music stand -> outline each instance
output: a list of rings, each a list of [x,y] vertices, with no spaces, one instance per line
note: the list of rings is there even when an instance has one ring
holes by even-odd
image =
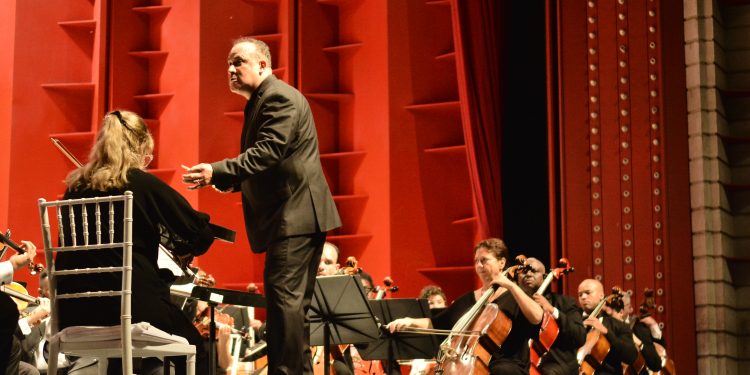
[[[396,360],[404,360],[428,358],[433,358],[439,349],[439,343],[435,336],[416,333],[399,332],[395,334],[383,334],[380,339],[365,346],[357,346],[360,356],[366,360],[388,360],[387,374],[396,364]],[[385,300],[373,300],[369,301],[372,309],[380,323],[385,325],[396,319],[405,317],[422,318],[432,316],[426,299],[387,299]]]
[[[379,335],[379,330],[361,283],[359,276],[338,275],[334,276],[323,276],[317,277],[313,296],[308,314],[310,322],[310,345],[324,345],[324,375],[330,375],[330,346],[340,344],[354,344],[371,342],[377,339]]]
[[[221,303],[234,305],[258,307],[263,308],[267,306],[265,298],[261,294],[235,291],[226,289],[194,286],[189,297],[207,302],[210,310],[209,339],[209,374],[213,375],[216,371],[216,341],[215,332],[216,328],[215,317],[215,307]]]

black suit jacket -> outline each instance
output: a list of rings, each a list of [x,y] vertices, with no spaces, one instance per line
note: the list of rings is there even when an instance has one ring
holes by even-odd
[[[549,362],[572,367],[577,368],[577,364],[576,355],[578,348],[584,345],[587,331],[582,322],[582,311],[574,298],[560,294],[549,294],[545,296],[553,307],[558,309],[559,315],[556,321],[559,328],[559,334],[550,351],[542,360],[542,367]]]
[[[637,350],[634,343],[632,332],[629,325],[617,319],[602,313],[603,319],[603,325],[609,330],[605,337],[610,341],[611,348],[605,360],[601,369],[597,370],[596,374],[610,374],[617,375],[622,374],[622,363],[631,364],[637,359]]]
[[[233,187],[235,191],[241,190],[246,229],[252,250],[257,253],[265,251],[272,242],[285,237],[329,231],[340,226],[341,222],[320,164],[316,127],[308,102],[299,91],[271,75],[265,79],[252,95],[245,108],[245,118],[241,142],[241,154],[237,157],[213,163],[213,182],[217,188],[224,190]]]
[[[633,327],[633,334],[641,340],[642,344],[640,351],[644,359],[649,370],[654,371],[658,371],[662,369],[661,358],[656,351],[650,329],[643,323],[639,321]],[[649,372],[645,370],[640,373],[644,374]]]

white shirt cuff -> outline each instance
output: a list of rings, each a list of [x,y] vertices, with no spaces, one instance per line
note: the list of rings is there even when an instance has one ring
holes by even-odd
[[[0,262],[0,284],[8,284],[12,282],[13,274],[14,273],[13,266],[10,261],[3,261],[5,262]]]
[[[31,328],[26,318],[23,318],[18,320],[18,325],[21,331],[24,335],[27,335],[31,333]]]
[[[651,332],[651,336],[655,339],[661,339],[662,336],[662,332],[658,325],[652,325],[654,326],[649,327]]]

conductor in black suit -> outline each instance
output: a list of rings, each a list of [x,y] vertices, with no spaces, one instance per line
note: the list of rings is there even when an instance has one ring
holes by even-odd
[[[264,285],[267,301],[267,333],[269,374],[312,374],[309,338],[309,324],[306,315],[310,305],[317,269],[327,232],[342,225],[321,167],[316,130],[309,104],[302,94],[273,75],[269,48],[264,42],[249,38],[241,38],[235,41],[228,57],[229,90],[248,99],[244,112],[244,123],[241,140],[241,153],[236,157],[208,164],[202,163],[189,168],[183,176],[183,182],[190,184],[191,190],[210,185],[220,191],[241,191],[245,225],[252,250],[257,253],[266,252],[264,275]]]

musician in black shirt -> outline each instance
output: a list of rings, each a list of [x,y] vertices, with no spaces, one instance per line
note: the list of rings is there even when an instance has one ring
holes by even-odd
[[[185,338],[196,347],[196,374],[208,373],[207,353],[202,350],[202,339],[196,329],[178,307],[171,303],[169,285],[161,278],[157,263],[158,247],[161,243],[179,257],[204,254],[213,242],[213,233],[209,226],[209,216],[194,210],[182,196],[168,185],[144,170],[153,157],[153,140],[145,122],[137,114],[126,111],[113,111],[105,116],[87,164],[73,171],[66,179],[67,189],[64,199],[96,197],[122,194],[128,190],[133,192],[132,323],[145,321],[162,330]],[[118,325],[120,315],[119,298],[104,297],[59,301],[59,318],[60,328],[79,325]],[[112,250],[92,250],[84,252],[58,253],[56,263],[57,269],[64,269],[122,265],[122,257]],[[120,288],[120,275],[115,273],[80,275],[58,278],[57,289],[60,294],[92,290],[116,290]],[[115,205],[114,233],[116,241],[122,239],[122,205]],[[102,242],[108,241],[109,212],[102,212]],[[76,230],[78,239],[83,238],[80,212],[78,212]],[[185,371],[185,360],[173,360],[179,373]],[[93,244],[96,240],[94,230],[89,233]],[[115,361],[110,361],[110,371],[117,366]],[[65,227],[67,234],[71,228]]]
[[[574,298],[562,294],[552,293],[548,288],[544,295],[535,294],[545,278],[545,266],[538,260],[530,257],[527,261],[529,266],[526,271],[518,275],[519,285],[541,306],[543,310],[554,318],[559,329],[558,335],[549,351],[542,358],[538,370],[544,375],[555,375],[576,374],[578,369],[576,358],[577,349],[584,344],[586,337],[586,330],[582,323],[582,311]]]
[[[512,322],[512,329],[499,350],[493,353],[489,364],[490,374],[528,374],[529,368],[529,354],[528,339],[536,337],[543,314],[541,307],[536,303],[515,283],[500,273],[505,267],[509,258],[509,252],[503,241],[499,239],[491,238],[480,242],[474,249],[474,262],[475,270],[482,282],[482,288],[468,292],[459,298],[446,309],[431,320],[427,318],[418,319],[408,318],[396,319],[388,325],[391,332],[406,330],[410,327],[421,328],[433,327],[440,329],[452,329],[456,322],[475,304],[482,294],[495,284],[500,286],[490,301],[497,305],[505,316]]]
[[[584,312],[584,326],[599,330],[601,334],[605,336],[609,342],[611,348],[600,368],[596,372],[597,375],[618,375],[622,374],[622,364],[632,364],[635,360],[637,356],[637,351],[632,338],[632,332],[629,326],[618,319],[610,315],[607,311],[613,311],[610,307],[605,306],[602,313],[600,313],[598,319],[588,316],[595,308],[600,301],[605,298],[602,284],[598,280],[592,279],[586,279],[579,286],[578,290],[579,302]]]

